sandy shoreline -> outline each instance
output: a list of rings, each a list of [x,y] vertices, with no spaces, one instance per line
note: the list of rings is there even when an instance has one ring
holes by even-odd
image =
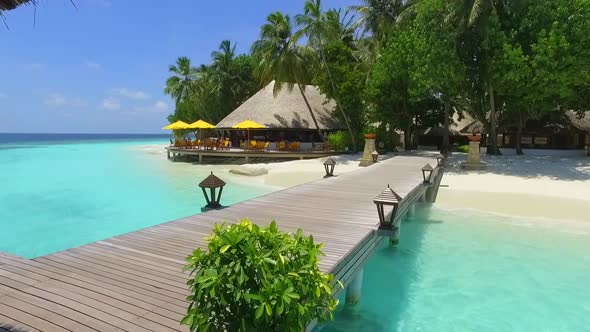
[[[282,189],[322,179],[325,174],[323,163],[327,158],[317,158],[313,159],[284,161],[270,161],[266,160],[259,162],[255,161],[248,164],[243,164],[243,160],[237,159],[218,160],[214,163],[206,163],[202,164],[185,162],[180,162],[174,163],[175,167],[183,167],[197,169],[214,170],[216,174],[220,174],[237,182],[248,183],[255,183],[268,186],[276,187]],[[347,155],[340,155],[331,157],[337,162],[334,172],[335,175],[351,172],[363,168],[358,166],[363,154],[360,153]],[[167,145],[146,145],[133,148],[144,153],[155,155],[159,158],[166,161],[166,152],[164,148]],[[257,172],[262,170],[268,174],[253,176],[231,174],[232,169],[236,170]],[[393,157],[393,153],[388,155],[380,156],[380,160],[384,160]]]
[[[482,155],[482,160],[488,165],[486,170],[466,172],[459,165],[467,159],[465,154],[456,153],[451,156],[443,178],[436,204],[438,208],[455,210],[468,209],[511,216],[557,220],[580,220],[590,222],[590,158],[584,157],[491,156]],[[213,170],[224,178],[240,183],[257,184],[282,189],[322,179],[325,174],[323,164],[326,158],[273,162],[256,162],[244,165],[242,160],[227,160],[212,164],[204,164],[180,162],[172,164],[177,168]],[[342,174],[361,169],[358,165],[362,155],[358,153],[353,155],[342,155],[332,157],[336,162],[335,175]],[[156,155],[167,163],[164,145],[148,145],[137,147],[142,152]],[[257,172],[261,170],[268,173],[256,176],[236,175],[229,171],[233,169]],[[392,154],[381,156],[382,160],[396,156]],[[433,154],[426,152],[419,152],[416,154]]]
[[[460,168],[460,163],[465,160],[465,155],[456,154],[450,158],[450,166],[445,173],[436,203],[440,208],[459,209],[471,209],[514,216],[555,219],[581,220],[590,222],[590,215],[588,208],[590,204],[590,158],[576,157],[497,156],[492,157],[482,156],[482,160],[488,164],[486,171],[466,172]]]

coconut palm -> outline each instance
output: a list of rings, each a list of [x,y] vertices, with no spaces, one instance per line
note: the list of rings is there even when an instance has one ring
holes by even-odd
[[[169,65],[169,72],[173,73],[173,75],[167,79],[164,92],[172,97],[175,101],[177,105],[184,100],[188,98],[194,86],[194,82],[199,78],[199,69],[192,67],[189,57],[179,57],[177,60],[175,65]]]
[[[333,96],[337,96],[336,86],[333,80],[329,66],[325,58],[323,43],[323,38],[339,38],[341,33],[345,33],[346,29],[341,26],[339,13],[331,12],[329,17],[322,12],[321,5],[321,0],[306,0],[304,7],[304,14],[300,14],[295,17],[296,23],[302,27],[297,33],[307,36],[308,44],[319,51],[321,61],[323,66],[327,72],[333,91]],[[337,108],[338,108],[344,120],[351,138],[353,147],[353,151],[357,152],[357,146],[355,134],[350,123],[350,119],[336,99]]]
[[[309,73],[307,69],[306,63],[310,54],[306,49],[297,45],[297,38],[293,35],[291,20],[289,15],[284,15],[280,12],[271,13],[267,18],[267,22],[261,28],[260,39],[254,42],[251,49],[253,60],[254,70],[254,74],[262,84],[266,85],[273,80],[275,81],[273,93],[276,95],[285,85],[290,91],[296,85],[300,92],[305,102],[315,126],[321,139],[324,139],[313,111],[309,103],[305,94],[305,86],[309,79]]]
[[[372,32],[372,34],[380,39],[383,37],[383,32],[387,29],[389,25],[394,24],[398,19],[406,7],[409,1],[407,0],[363,0],[364,4],[359,6],[351,6],[350,9],[357,12],[359,14],[359,18],[356,23],[356,27],[362,29],[363,33]]]
[[[215,71],[230,72],[231,68],[235,55],[236,44],[232,45],[230,40],[223,40],[220,45],[218,51],[211,52],[211,57],[213,62],[212,67]]]

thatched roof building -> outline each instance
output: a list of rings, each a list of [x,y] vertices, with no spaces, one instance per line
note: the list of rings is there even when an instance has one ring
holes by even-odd
[[[296,87],[290,91],[286,86],[275,96],[273,95],[274,81],[270,83],[241,105],[216,125],[217,128],[229,128],[245,120],[251,120],[264,125],[270,129],[285,129],[316,130],[315,125],[303,98]],[[334,101],[327,99],[325,95],[321,94],[317,87],[308,85],[305,89],[305,94],[317,120],[321,130],[338,130],[345,129],[345,126],[333,117],[332,113],[336,105]]]
[[[0,0],[0,12],[15,9],[16,7],[29,2],[35,4],[35,1],[29,0]]]

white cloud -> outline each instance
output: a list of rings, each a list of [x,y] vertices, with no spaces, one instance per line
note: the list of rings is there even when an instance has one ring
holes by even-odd
[[[109,111],[120,111],[121,113],[125,113],[135,115],[135,114],[158,113],[163,113],[169,111],[169,106],[166,102],[159,100],[152,104],[146,105],[123,105],[119,100],[112,96],[109,96],[102,101],[99,107],[101,109]]]
[[[80,98],[74,97],[71,98],[59,93],[54,93],[47,96],[44,101],[44,104],[51,107],[59,107],[64,108],[62,107],[81,108],[85,107],[89,104],[86,101]]]
[[[158,100],[153,106],[153,107],[156,112],[164,112],[168,110],[168,104],[162,101]]]
[[[88,60],[87,60],[83,62],[83,65],[88,68],[93,69],[100,69],[103,67],[100,64],[94,61]]]
[[[122,96],[130,99],[139,100],[145,100],[150,98],[150,95],[140,90],[136,90],[125,88],[120,88],[114,90],[116,93]]]
[[[156,101],[155,103],[150,105],[144,106],[136,106],[126,109],[126,113],[135,114],[156,113],[163,113],[169,110],[169,108],[168,104],[162,101]]]
[[[44,69],[46,66],[45,64],[41,63],[29,63],[27,64],[22,64],[21,67],[22,69],[27,70],[33,71],[38,70]]]
[[[111,111],[118,110],[121,108],[121,104],[115,99],[112,97],[108,97],[103,100],[101,104],[101,108],[105,110],[109,110]]]

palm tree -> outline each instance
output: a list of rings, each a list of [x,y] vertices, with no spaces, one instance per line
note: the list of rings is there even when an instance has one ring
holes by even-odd
[[[352,10],[355,11],[360,15],[355,25],[358,28],[362,28],[363,34],[370,32],[380,40],[384,37],[384,34],[388,27],[397,21],[409,2],[408,0],[363,0],[364,5],[348,7]]]
[[[336,87],[328,64],[325,58],[323,43],[324,36],[330,34],[339,34],[346,30],[340,27],[340,21],[334,22],[335,19],[339,20],[339,16],[332,12],[329,17],[323,14],[321,8],[321,0],[306,0],[304,7],[304,14],[300,14],[295,17],[296,23],[302,27],[297,34],[303,34],[307,36],[309,45],[318,49],[320,55],[321,61],[327,72],[332,88],[335,100],[337,95]],[[344,120],[351,138],[354,152],[357,152],[357,147],[356,136],[353,130],[348,116],[336,99],[337,108],[338,108]],[[340,36],[330,36],[333,37],[342,37]]]
[[[177,105],[184,100],[188,98],[194,86],[194,82],[199,78],[199,70],[191,66],[190,58],[186,57],[179,57],[174,65],[169,65],[169,72],[174,74],[166,80],[166,84],[164,92],[172,97],[175,101]]]
[[[296,36],[293,35],[290,17],[279,12],[271,13],[267,18],[267,22],[261,28],[260,39],[254,42],[251,49],[254,67],[254,75],[264,84],[268,84],[273,80],[275,81],[273,93],[276,95],[282,89],[285,84],[290,91],[296,84],[305,102],[318,133],[323,142],[323,136],[314,113],[309,103],[305,94],[305,85],[308,81],[309,72],[306,69],[306,60],[309,52],[297,45]]]
[[[235,57],[235,52],[236,44],[232,45],[230,40],[223,40],[220,45],[218,51],[211,52],[211,57],[213,61],[212,67],[216,70],[228,72],[231,67],[233,61]]]

